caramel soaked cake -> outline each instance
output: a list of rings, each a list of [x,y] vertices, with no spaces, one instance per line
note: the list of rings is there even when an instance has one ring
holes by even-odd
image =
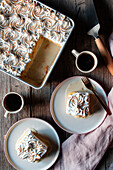
[[[27,129],[23,134],[17,141],[15,148],[16,148],[17,154],[21,159],[26,159],[30,162],[32,163],[33,162],[38,162],[47,152],[48,146],[37,137],[38,135],[38,134],[36,130],[34,129]],[[37,135],[35,135],[36,133]]]
[[[48,70],[55,57],[59,52],[61,48],[66,41],[69,36],[73,26],[72,22],[69,18],[37,1],[33,0],[1,0],[0,3],[0,69],[5,71],[17,77],[24,77],[30,79],[34,81],[38,81],[37,77],[41,75],[43,79]],[[35,72],[38,68],[42,69],[41,71]],[[45,49],[40,49],[42,44]],[[32,76],[36,72],[35,78]],[[39,63],[44,62],[43,66]],[[36,65],[34,67],[33,61]],[[39,59],[34,59],[38,57]],[[42,70],[44,73],[42,75]],[[39,51],[39,56],[38,53],[38,49]],[[29,67],[32,66],[32,69]],[[51,53],[50,51],[51,48]]]
[[[72,92],[70,93],[69,94],[67,99],[66,108],[66,114],[69,114],[75,117],[82,117],[84,118],[88,116],[89,114],[90,116],[89,107],[90,96],[88,92]]]

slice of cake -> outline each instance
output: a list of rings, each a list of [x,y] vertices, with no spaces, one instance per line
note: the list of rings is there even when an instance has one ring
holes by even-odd
[[[90,114],[89,110],[89,106],[90,96],[88,92],[73,92],[69,93],[69,94],[67,98],[66,107],[66,114],[69,114],[75,117],[81,117],[85,118],[86,117]]]
[[[16,144],[15,149],[16,147],[17,154],[20,158],[25,159],[26,159],[30,162],[38,162],[47,152],[48,146],[38,138],[38,134],[36,130],[34,129],[27,129],[17,141]]]

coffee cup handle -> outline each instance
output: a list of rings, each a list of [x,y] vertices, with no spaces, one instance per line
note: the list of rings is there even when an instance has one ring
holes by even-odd
[[[4,115],[5,118],[7,118],[9,114],[9,112],[7,110]]]
[[[77,58],[78,57],[80,53],[79,53],[74,49],[71,51],[73,55]]]

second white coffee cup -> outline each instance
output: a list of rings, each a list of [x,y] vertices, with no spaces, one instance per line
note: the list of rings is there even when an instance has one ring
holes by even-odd
[[[93,71],[97,66],[98,62],[97,58],[95,54],[89,51],[83,51],[79,53],[80,52],[77,52],[74,48],[72,51],[72,54],[76,57],[75,64],[77,68],[77,69],[83,73],[88,73]]]
[[[22,110],[23,106],[24,106],[24,102],[23,97],[19,94],[15,92],[10,92],[8,93],[7,93],[4,97],[2,101],[2,105],[5,110],[5,112],[4,117],[7,118],[9,114],[13,114],[17,113]]]

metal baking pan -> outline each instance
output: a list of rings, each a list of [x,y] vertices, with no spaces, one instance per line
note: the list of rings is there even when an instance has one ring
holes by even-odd
[[[0,3],[5,3],[4,7],[6,5],[16,8],[14,10],[19,13],[18,16],[23,19],[25,13],[26,16],[27,14],[27,19],[22,20],[25,22],[30,20],[31,25],[34,24],[30,29],[31,32],[29,32],[24,29],[25,33],[23,36],[27,33],[31,36],[32,34],[34,38],[34,32],[33,32],[36,28],[35,34],[39,36],[39,37],[35,44],[35,47],[33,47],[31,54],[29,54],[31,61],[29,59],[29,62],[25,65],[25,69],[23,70],[19,76],[12,74],[14,72],[8,72],[7,69],[4,69],[8,66],[6,64],[5,68],[0,66],[0,70],[5,73],[36,89],[41,89],[45,84],[58,59],[74,27],[74,23],[73,20],[66,16],[53,9],[42,3],[38,1],[36,1],[30,2],[29,0],[25,2],[27,2],[29,8],[27,11],[26,8],[27,5],[23,3],[22,7],[17,0],[15,5],[14,3],[6,4],[6,2],[10,1],[1,0],[3,1]],[[19,28],[20,25],[16,27],[13,20],[13,22],[12,22],[11,20],[11,27],[13,24],[13,31],[19,31],[19,34],[21,28],[23,27]],[[0,25],[0,31],[5,29]],[[29,30],[29,25],[25,23],[25,25]],[[14,48],[11,52],[15,55]],[[3,13],[1,9],[0,11],[1,17]],[[12,14],[11,12],[12,8],[9,13],[7,15]],[[2,55],[0,52],[0,54],[0,60]],[[1,32],[0,37],[1,39],[2,34]],[[23,53],[21,49],[21,53],[23,56]],[[8,38],[7,41],[11,42]],[[20,41],[18,40],[19,43],[21,43],[21,39]],[[22,56],[18,56],[20,57],[19,60]],[[2,49],[2,45],[0,48]],[[6,14],[5,15],[4,17],[6,17]],[[7,36],[4,37],[7,38]],[[2,17],[0,18],[3,19]]]

